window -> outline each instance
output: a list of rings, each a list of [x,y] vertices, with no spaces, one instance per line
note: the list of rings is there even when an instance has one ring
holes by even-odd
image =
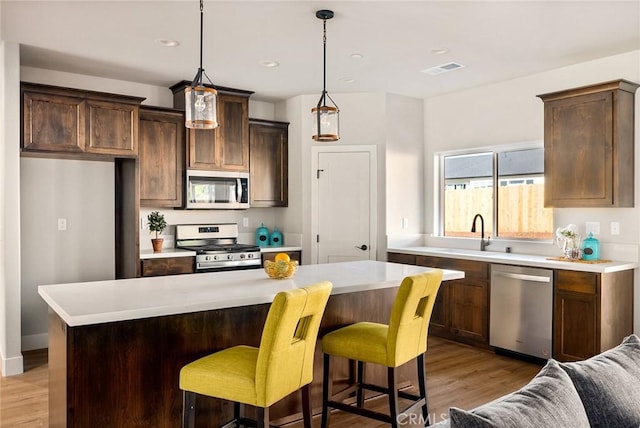
[[[542,148],[532,148],[445,155],[441,156],[441,229],[444,236],[469,237],[478,235],[470,232],[473,218],[478,213],[483,216],[485,225],[485,235],[496,237],[514,239],[553,239],[553,212],[551,208],[544,208],[544,154]]]

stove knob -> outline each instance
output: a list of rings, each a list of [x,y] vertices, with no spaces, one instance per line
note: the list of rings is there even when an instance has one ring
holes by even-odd
[[[215,256],[214,254],[213,259],[214,260],[218,260],[218,256]]]
[[[229,254],[228,256],[227,254],[227,259],[229,260],[233,260],[233,255]]]
[[[247,256],[247,258],[253,258],[253,254],[252,253],[248,253]]]
[[[242,259],[246,258],[245,254],[241,254],[240,257],[240,259]]]
[[[209,255],[208,257],[207,255],[205,258],[206,261],[209,261],[210,259]]]

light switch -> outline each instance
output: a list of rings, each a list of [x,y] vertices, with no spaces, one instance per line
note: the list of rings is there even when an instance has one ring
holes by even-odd
[[[58,221],[58,230],[61,231],[66,231],[67,229],[67,219],[65,218],[58,218],[57,223]]]
[[[247,217],[243,217],[243,227],[247,228],[248,226],[249,228],[249,219]]]
[[[408,218],[403,218],[402,221],[402,229],[406,229],[408,228],[408,224],[409,224]]]

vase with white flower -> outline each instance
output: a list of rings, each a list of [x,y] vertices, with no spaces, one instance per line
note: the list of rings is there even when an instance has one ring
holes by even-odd
[[[556,244],[562,249],[563,257],[574,260],[581,258],[581,238],[576,230],[577,228],[575,224],[570,224],[565,227],[559,227],[556,231]]]

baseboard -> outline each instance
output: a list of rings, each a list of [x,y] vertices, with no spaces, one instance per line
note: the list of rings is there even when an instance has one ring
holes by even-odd
[[[19,357],[6,358],[0,354],[2,375],[3,377],[17,375],[23,373],[24,369],[23,364],[23,358],[21,354]]]
[[[43,333],[41,334],[37,334],[22,336],[21,347],[22,351],[29,351],[31,350],[48,348],[48,333]]]

